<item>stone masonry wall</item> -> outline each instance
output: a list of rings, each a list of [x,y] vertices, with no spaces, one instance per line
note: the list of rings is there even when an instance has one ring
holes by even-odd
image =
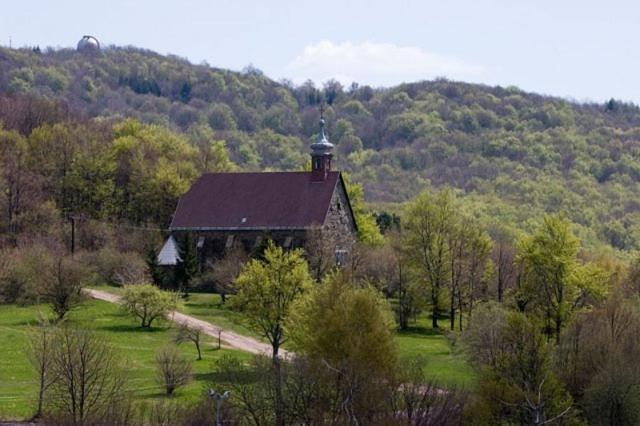
[[[324,225],[322,228],[323,235],[333,240],[336,250],[340,249],[351,252],[356,236],[356,230],[354,226],[354,220],[350,211],[345,190],[341,182],[337,186],[336,190],[333,194],[328,214]]]

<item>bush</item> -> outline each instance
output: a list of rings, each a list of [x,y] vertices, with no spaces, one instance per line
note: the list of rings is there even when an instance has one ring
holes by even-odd
[[[40,294],[43,300],[49,304],[59,320],[60,320],[72,309],[81,303],[83,296],[81,292],[82,286],[89,280],[90,274],[90,270],[83,264],[75,260],[69,256],[52,258],[40,272],[43,280],[43,284],[40,290]]]
[[[156,355],[156,378],[159,384],[164,387],[167,395],[172,395],[176,389],[185,385],[191,380],[191,362],[186,359],[175,346],[167,346],[159,351]]]
[[[124,302],[123,307],[129,313],[140,320],[142,328],[150,328],[153,321],[159,318],[165,318],[170,312],[176,308],[177,302],[176,296],[171,293],[163,291],[150,284],[142,284],[138,285],[126,285],[123,297]]]
[[[107,246],[95,252],[88,253],[84,255],[85,262],[91,265],[95,269],[97,282],[111,285],[122,286],[143,282],[147,280],[147,267],[143,259],[138,253],[132,252],[122,252],[111,246]]]
[[[0,252],[0,303],[9,303],[28,304],[37,303],[39,298],[39,292],[43,287],[44,281],[41,271],[45,269],[47,262],[51,261],[51,256],[48,250],[42,246],[33,246],[25,248],[9,249]]]
[[[38,297],[37,290],[42,281],[41,277],[38,273],[44,260],[47,256],[46,251],[41,248],[35,247],[28,249],[19,249],[3,250],[0,254],[0,303],[16,303],[23,304],[36,303]]]

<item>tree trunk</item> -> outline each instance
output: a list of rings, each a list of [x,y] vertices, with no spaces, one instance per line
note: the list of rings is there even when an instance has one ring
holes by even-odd
[[[453,287],[451,290],[451,296],[450,317],[450,328],[452,332],[455,328],[455,316],[456,312],[455,305],[455,291]]]
[[[279,350],[279,342],[275,340],[272,346],[273,350],[273,363],[275,378],[274,384],[275,388],[275,394],[276,398],[275,405],[275,420],[276,426],[285,426],[284,412],[284,408],[282,392],[281,362],[278,354]]]
[[[438,291],[439,287],[439,283],[433,283],[432,288],[432,292],[431,296],[433,309],[432,310],[432,329],[439,329],[438,322],[439,307],[438,305],[439,293]]]

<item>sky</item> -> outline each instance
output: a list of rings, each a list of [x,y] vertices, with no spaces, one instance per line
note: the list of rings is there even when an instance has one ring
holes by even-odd
[[[640,103],[640,2],[611,0],[607,1],[541,0],[415,0],[330,0],[322,1],[290,0],[253,1],[241,0],[106,0],[101,2],[86,0],[1,0],[0,5],[0,45],[27,46],[73,47],[84,33],[94,35],[105,45],[130,45],[185,57],[194,63],[206,62],[212,66],[240,70],[250,64],[277,80],[287,78],[298,84],[310,79],[319,84],[333,77],[348,86],[352,81],[375,86],[391,86],[399,83],[444,77],[454,80],[506,86],[513,85],[525,90],[577,100],[601,102],[613,98]]]

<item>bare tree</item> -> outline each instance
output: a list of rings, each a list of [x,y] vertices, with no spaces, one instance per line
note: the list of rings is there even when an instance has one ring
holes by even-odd
[[[46,392],[56,379],[52,366],[54,361],[53,354],[54,332],[50,325],[43,322],[32,333],[27,351],[28,358],[38,375],[38,405],[36,417],[41,417],[43,410],[43,406]]]
[[[495,238],[495,244],[493,248],[492,256],[493,262],[495,266],[496,296],[499,303],[503,302],[505,291],[509,288],[515,286],[515,280],[517,274],[515,260],[515,249],[512,242],[503,234],[498,234]]]
[[[120,362],[112,348],[95,335],[88,331],[64,326],[56,332],[53,342],[51,373],[55,380],[52,384],[47,398],[48,416],[52,416],[58,424],[94,424],[98,422],[105,424],[122,424],[127,422],[127,417],[130,413],[129,397],[126,391],[126,377],[119,368]]]
[[[227,252],[223,258],[217,261],[212,265],[210,274],[213,280],[216,292],[220,295],[222,303],[226,303],[226,295],[235,292],[235,281],[238,276],[249,259],[247,254],[241,244],[235,244],[232,249]]]
[[[164,388],[167,395],[172,395],[176,389],[185,385],[191,380],[191,363],[185,359],[176,346],[167,346],[159,351],[156,355],[156,378],[159,384]]]
[[[336,264],[335,250],[329,238],[323,235],[321,229],[313,229],[307,232],[306,241],[304,248],[305,256],[309,265],[309,271],[315,281],[320,282],[323,278]]]
[[[45,301],[49,304],[59,320],[63,319],[67,313],[81,303],[83,299],[81,291],[83,285],[90,275],[86,267],[70,257],[58,257],[53,259],[52,263],[46,267],[44,279],[44,283],[41,294]]]
[[[201,337],[202,331],[199,327],[191,326],[186,323],[180,324],[176,334],[174,338],[174,343],[179,344],[191,341],[195,345],[198,355],[198,360],[202,360],[201,351]]]

